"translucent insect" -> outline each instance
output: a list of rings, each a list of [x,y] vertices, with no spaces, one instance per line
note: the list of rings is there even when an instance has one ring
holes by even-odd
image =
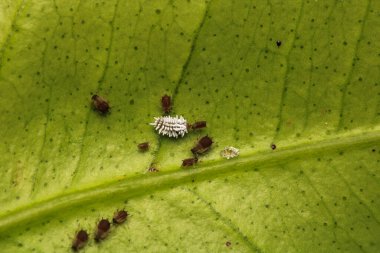
[[[74,239],[72,244],[72,248],[74,251],[78,251],[79,250],[85,246],[88,240],[88,233],[84,230],[80,230],[76,235]]]
[[[154,126],[156,130],[160,134],[165,136],[166,135],[170,137],[176,137],[174,138],[182,137],[188,132],[187,125],[187,121],[181,116],[176,115],[175,117],[169,116],[155,117],[155,122],[149,124],[153,126]]]
[[[228,146],[230,147],[225,147],[221,152],[221,156],[225,158],[230,159],[238,156],[239,154],[239,149],[235,148],[236,147]]]

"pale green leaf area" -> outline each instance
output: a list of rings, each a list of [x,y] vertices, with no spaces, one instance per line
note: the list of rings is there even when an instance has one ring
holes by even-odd
[[[380,252],[380,1],[372,0],[235,0],[108,0],[0,0],[0,252],[69,252],[75,232],[82,228],[89,232],[90,238],[83,252]],[[155,116],[163,115],[159,100],[166,93],[173,97],[173,115],[182,115],[190,122],[207,120],[207,128],[189,133],[184,138],[174,139],[159,136],[149,124]],[[93,242],[96,224],[102,217],[110,219],[115,211],[124,208],[131,214],[126,223],[112,228],[109,237],[100,243]],[[192,157],[190,150],[203,135],[210,135],[214,141],[212,148],[193,168],[181,168],[182,159]],[[111,113],[102,117],[91,108],[91,95],[96,93],[110,101]],[[226,145],[240,148],[240,157],[229,160],[222,159],[219,153]],[[138,152],[136,144],[149,140],[151,147],[147,153]],[[152,162],[160,171],[155,173],[146,172]]]

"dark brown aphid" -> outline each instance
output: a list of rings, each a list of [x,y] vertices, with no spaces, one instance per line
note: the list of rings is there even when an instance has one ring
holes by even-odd
[[[277,47],[280,47],[282,43],[281,41],[277,40],[276,43]]]
[[[276,145],[275,144],[271,144],[271,149],[274,150],[276,149]]]
[[[205,128],[207,124],[206,121],[198,121],[191,125],[191,129],[194,129],[192,130],[196,129]]]
[[[171,97],[165,94],[161,99],[161,102],[162,108],[165,114],[166,113],[170,113],[171,109]]]
[[[139,150],[139,151],[144,152],[146,152],[149,148],[149,142],[143,142],[145,143],[141,143],[137,145]]]
[[[95,234],[95,240],[98,242],[104,239],[108,236],[110,229],[110,222],[106,219],[101,219],[98,224],[97,227]]]
[[[79,250],[85,246],[88,240],[88,233],[84,230],[80,230],[76,235],[74,239],[72,244],[72,248],[74,251],[78,251]]]
[[[209,150],[213,142],[211,138],[207,136],[205,136],[200,139],[195,147],[191,149],[191,152],[196,155],[202,154]]]
[[[110,108],[109,103],[103,98],[97,95],[93,95],[92,98],[93,106],[99,113],[104,114],[108,113]]]
[[[232,242],[228,241],[224,244],[228,247],[232,246],[231,245],[231,243]]]
[[[115,212],[113,218],[113,223],[116,224],[121,224],[125,222],[128,217],[128,215],[129,215],[127,211],[123,210],[119,210]]]
[[[187,158],[189,159],[184,159],[182,162],[182,167],[185,167],[192,166],[198,162],[198,159],[196,158]]]

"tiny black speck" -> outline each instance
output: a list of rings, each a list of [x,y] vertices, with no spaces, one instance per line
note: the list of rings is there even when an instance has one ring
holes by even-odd
[[[281,41],[277,40],[276,43],[277,47],[280,47],[282,43]]]

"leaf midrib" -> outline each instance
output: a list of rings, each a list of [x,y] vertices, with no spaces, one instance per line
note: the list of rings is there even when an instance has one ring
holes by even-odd
[[[340,136],[336,138],[325,139],[313,142],[306,142],[279,148],[273,152],[272,150],[258,151],[229,161],[221,160],[206,162],[193,169],[183,169],[155,174],[147,174],[126,179],[110,181],[94,187],[79,189],[61,194],[48,199],[37,201],[8,212],[0,216],[0,233],[17,224],[24,223],[33,219],[61,210],[108,198],[110,196],[121,195],[125,198],[130,198],[143,195],[187,183],[193,180],[202,181],[219,175],[238,171],[247,168],[252,169],[258,166],[267,167],[283,163],[288,161],[351,147],[359,148],[380,142],[380,130],[375,128],[371,131]]]

